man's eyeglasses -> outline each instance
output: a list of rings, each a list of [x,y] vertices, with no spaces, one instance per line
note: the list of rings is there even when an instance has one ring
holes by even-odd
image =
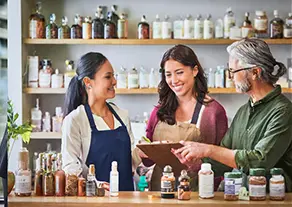
[[[248,70],[253,68],[255,67],[247,67],[245,68],[237,69],[237,70],[230,68],[228,68],[228,74],[230,80],[231,78],[231,74],[235,74],[236,73],[244,70]]]

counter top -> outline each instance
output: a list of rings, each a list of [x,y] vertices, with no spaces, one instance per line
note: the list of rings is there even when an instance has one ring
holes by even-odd
[[[209,207],[213,206],[217,207],[236,206],[246,206],[246,205],[259,207],[284,206],[292,206],[292,193],[286,194],[286,198],[285,201],[271,201],[267,199],[266,201],[225,201],[222,193],[216,192],[214,199],[200,199],[197,192],[193,192],[191,196],[191,200],[187,201],[180,201],[176,199],[160,199],[160,192],[120,192],[118,197],[69,197],[70,196],[62,197],[37,197],[33,196],[29,197],[17,197],[12,194],[8,197],[9,207],[43,207],[41,206],[50,207],[75,207],[79,206],[84,207],[99,207],[103,206],[109,207],[113,207],[117,206],[122,207],[138,206],[141,207],[152,206],[158,207],[169,206],[198,207]],[[154,195],[151,199],[151,195]]]

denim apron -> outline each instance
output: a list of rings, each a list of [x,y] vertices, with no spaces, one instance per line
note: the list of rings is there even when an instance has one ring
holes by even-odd
[[[132,191],[134,190],[132,174],[132,167],[131,146],[130,137],[128,133],[127,129],[125,125],[117,114],[111,106],[107,102],[107,105],[111,112],[119,122],[120,122],[121,126],[115,129],[111,130],[101,130],[99,131],[96,127],[91,110],[88,104],[84,105],[91,129],[91,140],[90,147],[86,162],[86,165],[95,164],[96,173],[96,179],[100,181],[104,181],[109,182],[112,161],[117,161],[118,165],[119,177],[119,191]]]

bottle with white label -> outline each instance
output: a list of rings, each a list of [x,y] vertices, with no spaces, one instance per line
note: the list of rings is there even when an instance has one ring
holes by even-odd
[[[224,18],[224,38],[229,38],[230,34],[230,27],[231,29],[234,25],[235,27],[235,17],[233,12],[232,11],[231,7],[227,8]]]
[[[159,75],[155,69],[153,68],[152,67],[149,75],[149,88],[157,88],[159,83]]]
[[[47,59],[45,59],[42,61],[43,67],[39,72],[39,87],[44,88],[50,88],[51,86],[51,76],[53,72],[51,60]]]
[[[182,18],[183,17],[179,17],[178,19],[173,22],[173,27],[174,39],[183,39],[184,35],[184,22]]]
[[[224,31],[223,20],[219,18],[218,20],[217,18],[215,29],[215,38],[219,39],[224,37]]]
[[[214,174],[211,168],[211,164],[209,163],[204,163],[201,165],[201,169],[198,173],[199,181],[199,197],[202,198],[213,198],[214,196]]]
[[[224,81],[225,75],[224,70],[224,66],[217,66],[217,69],[215,73],[215,87],[218,88],[224,88]]]
[[[36,107],[31,109],[31,124],[34,125],[34,126],[32,130],[32,132],[41,132],[42,120],[42,113],[39,106],[39,100],[37,97],[36,102]]]
[[[126,89],[128,84],[127,82],[128,82],[127,74],[126,69],[127,68],[121,67],[116,76],[117,84],[117,88],[121,88]]]
[[[128,73],[128,88],[130,89],[134,89],[139,88],[139,76],[137,71],[135,67],[133,67]]]
[[[28,87],[33,88],[38,88],[39,74],[39,57],[37,56],[29,56],[27,57],[28,65]]]
[[[60,107],[56,107],[55,110],[55,116],[52,117],[52,131],[55,132],[61,132],[61,130],[63,118],[62,108]]]
[[[168,15],[165,15],[165,18],[163,22],[162,23],[162,39],[171,39],[172,37],[172,25],[169,19],[170,19]]]
[[[66,71],[64,75],[64,87],[67,89],[69,85],[72,78],[76,75],[76,71],[74,69],[74,61],[70,60],[66,60],[65,62],[66,66]]]
[[[140,69],[139,76],[139,84],[140,88],[149,88],[149,74],[145,68],[141,67]]]
[[[55,69],[55,74],[52,75],[52,85],[51,83],[52,88],[63,88],[63,74],[61,74],[59,73],[59,69]]]
[[[272,168],[270,171],[270,173],[272,176],[270,180],[269,187],[270,196],[270,200],[284,200],[285,198],[285,179],[283,175],[283,169],[281,168]]]
[[[19,153],[18,164],[18,170],[16,171],[15,178],[15,195],[18,196],[30,196],[31,194],[31,176],[32,174],[30,169],[29,168],[29,153],[27,149],[26,148],[22,148]]]
[[[111,165],[110,180],[110,196],[111,196],[115,197],[119,195],[119,178],[118,165],[116,161],[113,161]]]
[[[157,13],[156,18],[152,25],[153,37],[153,39],[161,39],[162,37],[162,22],[161,22],[158,14]]]
[[[194,22],[190,14],[189,13],[184,21],[184,39],[193,39],[194,37]]]
[[[41,131],[46,132],[51,132],[51,118],[49,112],[45,112],[45,114],[43,118],[43,130]]]
[[[213,37],[214,25],[211,18],[211,14],[210,13],[204,21],[204,31],[203,38],[206,39],[212,39]]]
[[[284,33],[283,31],[284,35],[284,38],[292,38],[292,13],[289,13],[287,19],[286,17],[286,22],[284,26]]]
[[[194,21],[194,39],[203,39],[204,27],[204,23],[200,14],[198,14],[196,19]]]

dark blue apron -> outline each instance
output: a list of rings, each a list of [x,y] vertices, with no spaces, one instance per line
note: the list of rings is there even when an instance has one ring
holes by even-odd
[[[86,165],[94,164],[96,171],[96,179],[100,181],[104,181],[109,182],[112,161],[117,161],[118,165],[119,177],[119,191],[132,191],[134,190],[132,174],[132,166],[131,147],[131,143],[129,134],[125,125],[117,114],[111,106],[107,103],[108,107],[117,120],[121,123],[121,126],[115,129],[111,130],[97,130],[93,117],[91,110],[88,104],[84,105],[88,119],[90,123],[91,131],[91,142],[89,151],[88,156],[86,161]]]

